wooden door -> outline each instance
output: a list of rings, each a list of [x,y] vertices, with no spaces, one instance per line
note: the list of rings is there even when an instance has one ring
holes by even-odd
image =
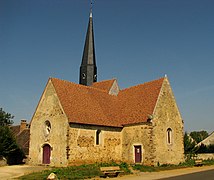
[[[141,163],[142,161],[142,153],[141,146],[134,146],[135,152],[135,163]]]
[[[50,161],[51,149],[50,145],[46,144],[43,146],[43,164],[50,164]]]

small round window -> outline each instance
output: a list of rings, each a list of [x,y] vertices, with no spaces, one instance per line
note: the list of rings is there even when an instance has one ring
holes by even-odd
[[[46,120],[48,121],[45,121],[45,126],[46,134],[49,134],[51,129],[51,126],[50,121]]]

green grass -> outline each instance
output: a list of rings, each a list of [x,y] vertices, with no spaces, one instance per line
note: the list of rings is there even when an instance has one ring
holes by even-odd
[[[95,177],[101,176],[102,174],[100,170],[100,167],[117,166],[119,166],[122,171],[123,169],[125,175],[126,174],[130,174],[131,172],[129,169],[128,164],[126,163],[118,163],[120,164],[113,162],[109,163],[105,163],[95,164],[76,166],[72,166],[64,168],[54,168],[50,170],[46,170],[41,172],[33,173],[23,176],[18,179],[23,180],[43,180],[47,179],[48,175],[53,172],[54,173],[55,173],[60,180],[67,179],[65,180],[80,179],[87,179]]]
[[[125,175],[126,174],[130,174],[131,172],[128,164],[123,162],[119,163],[112,162],[110,163],[105,163],[95,164],[76,166],[72,166],[64,168],[53,168],[50,170],[46,170],[41,172],[33,173],[23,176],[18,179],[23,180],[43,180],[47,179],[48,175],[53,172],[54,173],[55,173],[60,180],[85,179],[89,179],[95,177],[101,176],[102,174],[100,171],[100,167],[119,166],[121,170],[123,170]],[[193,167],[195,164],[194,160],[188,160],[188,161],[178,164],[180,165],[165,164],[153,167],[154,166],[147,166],[138,164],[133,166],[133,169],[136,170],[143,172],[156,172],[166,170],[177,169],[187,167]],[[205,165],[214,165],[214,159],[210,159],[208,160],[204,160],[203,163]]]
[[[142,165],[138,164],[136,165],[135,166],[134,164],[133,169],[136,170],[143,172],[153,172],[157,171],[155,167]]]
[[[209,160],[204,160],[203,163],[205,165],[214,165],[214,159],[207,159]]]
[[[153,166],[138,165],[134,165],[133,168],[134,170],[138,170],[142,172],[155,172],[167,170],[178,169],[187,167],[191,167],[195,166],[195,161],[193,160],[188,160],[188,161],[181,163],[177,165],[169,164],[165,164],[158,166],[153,167]],[[212,159],[210,160],[205,160],[203,161],[203,165],[214,165],[214,160]]]
[[[54,173],[56,174],[58,178],[63,180],[81,179],[85,179],[94,177],[102,175],[99,169],[99,166],[95,164],[93,164],[91,165],[72,166],[64,168],[54,168],[50,170],[46,170],[41,172],[34,173],[20,177],[19,179],[22,180],[43,180],[47,179],[48,175],[53,172]]]

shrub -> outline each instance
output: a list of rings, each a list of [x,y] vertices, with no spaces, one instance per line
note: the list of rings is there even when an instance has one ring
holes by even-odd
[[[142,165],[138,164],[134,165],[133,168],[134,170],[138,170],[142,172],[152,172],[157,171],[155,167]]]

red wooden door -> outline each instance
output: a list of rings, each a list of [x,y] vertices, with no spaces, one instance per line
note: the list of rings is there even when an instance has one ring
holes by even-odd
[[[50,161],[51,149],[50,145],[47,144],[43,146],[43,164],[50,164]]]
[[[141,146],[134,146],[135,150],[135,163],[141,163],[142,159],[142,153]]]

